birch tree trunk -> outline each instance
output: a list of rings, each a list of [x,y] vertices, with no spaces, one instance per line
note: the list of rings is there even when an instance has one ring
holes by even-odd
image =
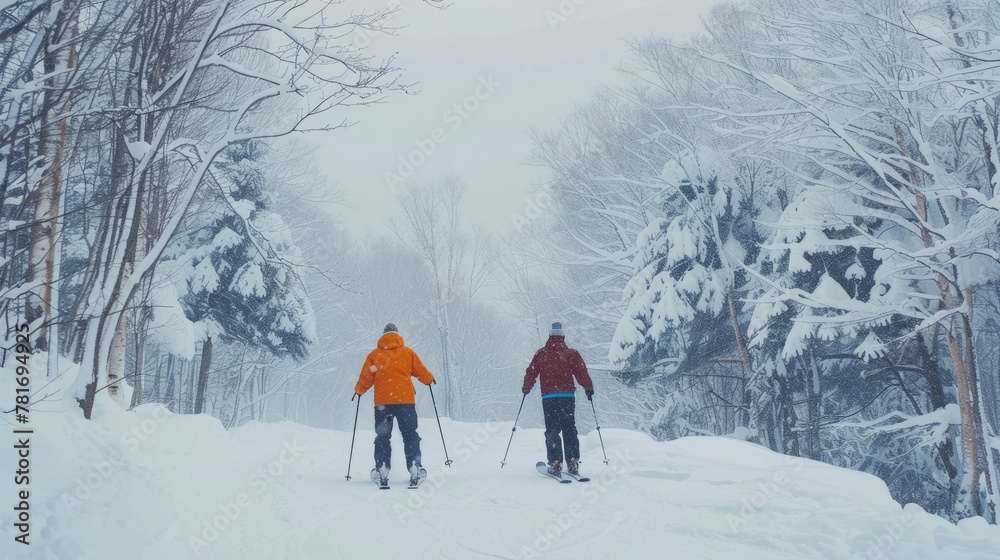
[[[970,314],[962,314],[963,335],[966,342],[966,352],[965,359],[970,377],[972,405],[978,440],[977,452],[982,454],[984,464],[986,468],[983,472],[987,503],[982,508],[981,514],[991,522],[995,522],[996,518],[997,494],[994,485],[997,473],[997,468],[990,443],[993,438],[993,428],[990,424],[990,419],[985,410],[981,395],[981,386],[973,346],[974,333]],[[964,290],[966,303],[969,310],[973,309],[973,291],[971,287]],[[975,487],[978,494],[978,479]]]
[[[127,330],[126,332],[127,319],[123,316],[118,322],[112,342],[108,366],[108,391],[109,395],[116,404],[123,408],[127,408],[124,398],[124,392],[121,382],[124,376],[126,352]]]
[[[968,313],[971,308],[971,300],[963,303],[967,310],[958,312],[959,319],[953,318],[944,329],[945,340],[953,366],[956,379],[957,396],[961,420],[963,455],[963,481],[959,499],[968,507],[971,515],[983,515],[983,510],[979,490],[980,468],[980,447],[982,443],[981,423],[976,396],[977,384],[975,378],[973,341],[971,336],[965,336],[965,349],[956,333],[969,321]],[[915,207],[920,223],[920,233],[925,247],[930,248],[934,245],[927,225],[929,216],[927,200],[923,194],[917,194]],[[942,309],[953,309],[959,306],[958,296],[954,293],[951,283],[939,272],[936,278]],[[916,184],[921,185],[917,173],[911,167],[911,173]],[[904,144],[900,142],[900,149],[904,154],[908,154]],[[897,137],[900,131],[897,125]]]
[[[974,384],[959,341],[950,328],[945,330],[945,338],[952,361],[956,378],[958,406],[960,410],[963,451],[963,481],[961,493],[966,495],[959,499],[969,508],[972,515],[982,515],[982,509],[979,491],[980,466],[979,461],[979,442],[975,417],[974,399],[973,394]],[[953,320],[952,327],[958,327]]]
[[[46,87],[43,97],[43,118],[40,135],[40,150],[47,168],[41,179],[36,195],[37,203],[35,210],[28,283],[41,281],[38,294],[29,301],[26,317],[30,322],[41,318],[44,322],[35,337],[37,349],[44,351],[49,350],[53,310],[53,284],[59,280],[55,277],[57,257],[60,214],[62,203],[67,146],[70,133],[69,113],[72,108],[72,96],[69,86],[78,61],[78,47],[75,39],[79,31],[78,18],[79,2],[65,2],[60,6],[43,59]],[[50,341],[54,356],[58,352],[58,339]]]
[[[144,402],[144,398],[143,393],[144,389],[145,355],[145,328],[139,328],[135,334],[135,347],[134,351],[135,359],[135,371],[133,381],[133,389],[132,398],[128,408],[133,408]]]

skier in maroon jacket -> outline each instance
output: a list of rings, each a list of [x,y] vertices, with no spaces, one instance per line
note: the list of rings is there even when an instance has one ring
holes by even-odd
[[[553,321],[547,343],[536,352],[527,369],[522,389],[524,394],[528,394],[539,377],[546,431],[545,435],[549,473],[558,474],[565,463],[570,474],[578,475],[580,453],[578,433],[575,424],[575,379],[584,389],[588,400],[592,400],[594,388],[585,364],[579,352],[566,345],[561,322]]]

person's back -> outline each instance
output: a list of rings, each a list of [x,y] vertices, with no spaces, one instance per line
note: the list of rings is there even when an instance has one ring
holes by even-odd
[[[398,421],[404,445],[404,452],[412,486],[427,475],[421,464],[419,438],[417,431],[418,422],[415,406],[415,391],[410,377],[415,377],[427,386],[434,382],[434,377],[422,363],[414,351],[405,346],[403,339],[396,331],[396,325],[388,323],[375,348],[366,359],[355,387],[355,392],[359,397],[374,385],[375,427],[376,435],[374,453],[375,467],[372,471],[372,479],[384,487],[387,483],[388,472],[391,467],[391,433],[394,421]]]
[[[592,383],[581,355],[577,350],[571,348],[566,344],[563,336],[550,336],[543,347],[537,351],[528,369],[528,375],[534,374],[539,377],[541,391],[543,398],[547,395],[566,394],[572,395],[575,391],[574,377],[586,389],[592,389]]]
[[[581,355],[565,343],[561,322],[555,321],[545,345],[536,352],[526,371],[522,391],[527,395],[539,378],[546,429],[545,434],[549,472],[558,473],[564,463],[569,465],[569,471],[573,474],[578,473],[579,451],[579,441],[575,423],[575,391],[577,382],[584,388],[589,400],[594,393],[593,384]]]
[[[363,371],[356,389],[367,390],[373,383],[375,388],[374,405],[414,404],[415,400],[415,392],[410,376],[416,376],[425,383],[429,374],[414,352],[404,344],[403,338],[396,332],[389,331],[380,337],[376,348],[370,353],[364,364],[368,371]],[[367,382],[367,377],[371,378],[371,382]]]

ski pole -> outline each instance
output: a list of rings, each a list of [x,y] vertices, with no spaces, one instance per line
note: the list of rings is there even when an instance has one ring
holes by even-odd
[[[349,481],[351,479],[350,472],[350,468],[352,460],[353,454],[353,449],[355,440],[356,430],[360,405],[360,396],[355,393],[352,397],[352,402],[358,396],[357,403],[356,414],[354,423],[354,427],[352,431],[352,439],[349,457],[348,469],[347,474],[345,478]]]
[[[512,433],[503,459],[501,463],[501,469],[505,465],[505,461],[511,444],[514,433],[516,430],[516,424],[519,418],[520,413],[523,407],[527,394],[528,393],[524,393],[521,404],[518,411],[514,424],[512,428]]]
[[[445,465],[450,467],[453,461],[449,458],[441,425],[436,403],[431,385],[428,385],[430,392],[437,422],[442,441],[442,443],[446,457]]]
[[[609,464],[604,446],[603,439],[601,435],[600,428],[597,418],[596,411],[592,398],[590,400],[592,405],[592,409],[594,414],[595,420],[596,429],[598,432],[600,442],[602,448],[602,452],[604,456],[604,462],[606,465]]]

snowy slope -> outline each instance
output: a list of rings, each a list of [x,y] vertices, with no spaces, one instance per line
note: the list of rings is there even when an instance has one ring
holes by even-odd
[[[34,407],[32,454],[32,545],[14,545],[8,506],[3,509],[0,558],[117,559],[267,559],[498,558],[847,559],[998,558],[1000,530],[977,518],[953,525],[914,506],[899,507],[881,481],[869,475],[778,455],[751,444],[719,438],[690,438],[664,443],[624,430],[603,429],[610,464],[604,466],[596,432],[582,436],[583,469],[594,481],[560,485],[535,473],[533,464],[544,457],[541,430],[518,429],[505,468],[500,467],[511,424],[465,424],[442,420],[454,467],[447,469],[433,418],[420,418],[424,461],[431,475],[419,490],[407,490],[401,468],[391,474],[392,490],[380,492],[369,480],[373,431],[358,431],[351,482],[344,479],[351,434],[288,424],[250,424],[228,432],[211,417],[172,415],[151,404],[126,413],[102,402],[94,422],[84,421],[69,401],[55,396]],[[0,370],[0,395],[12,394],[9,371]],[[12,472],[12,453],[0,452],[0,470]],[[0,488],[5,504],[14,498],[9,476]],[[402,450],[397,436],[393,453]]]

